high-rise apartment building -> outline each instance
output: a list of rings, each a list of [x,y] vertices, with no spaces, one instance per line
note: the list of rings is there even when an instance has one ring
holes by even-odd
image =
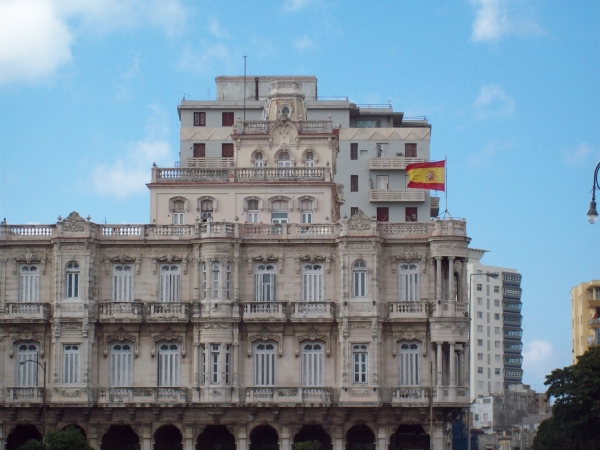
[[[520,383],[522,379],[522,330],[520,274],[514,269],[485,265],[480,262],[486,251],[478,249],[469,249],[469,259],[468,268],[472,317],[471,326],[471,337],[473,349],[471,357],[471,395],[473,399],[504,392],[508,385]]]
[[[240,77],[217,78],[217,101],[180,103],[181,160],[178,168],[152,167],[149,224],[97,224],[74,212],[50,225],[17,225],[1,222],[0,236],[0,445],[12,450],[49,429],[79,426],[93,449],[290,450],[294,443],[317,440],[322,450],[451,449],[451,419],[469,405],[468,239],[465,220],[431,219],[429,192],[401,188],[382,201],[371,197],[372,186],[349,202],[353,172],[341,171],[342,148],[348,147],[347,164],[352,164],[354,138],[343,141],[343,135],[357,137],[360,167],[371,167],[371,158],[389,158],[390,177],[402,179],[403,168],[416,157],[373,152],[388,134],[376,134],[383,121],[351,122],[368,117],[343,100],[339,109],[316,99],[315,77],[257,80],[245,101]],[[401,139],[417,144],[417,158],[428,159],[429,126],[421,124]],[[389,216],[376,218],[379,203],[390,205]],[[406,208],[416,208],[417,215],[406,221]],[[348,206],[359,209],[345,215]]]
[[[600,280],[593,280],[589,282],[579,284],[571,289],[572,327],[572,346],[573,364],[577,363],[577,358],[587,351],[590,347],[600,345]]]

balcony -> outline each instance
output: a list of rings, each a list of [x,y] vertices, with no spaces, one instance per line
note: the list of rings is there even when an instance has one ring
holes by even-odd
[[[410,164],[424,162],[424,158],[408,157],[379,157],[375,158],[371,158],[369,162],[369,170],[405,170],[407,165]]]
[[[335,315],[335,304],[332,302],[293,302],[292,305],[291,321],[330,321],[334,319]]]
[[[599,318],[595,318],[588,321],[588,326],[589,324],[590,328],[599,328],[600,326],[600,320]]]
[[[468,313],[468,302],[460,302],[452,300],[441,300],[443,301],[434,302],[432,303],[433,317],[467,317]]]
[[[114,387],[112,388],[105,388],[99,389],[98,400],[99,404],[127,403],[144,404],[165,404],[169,403],[174,404],[183,403],[184,405],[187,401],[187,388],[181,387]]]
[[[194,308],[193,317],[201,317],[205,319],[210,318],[230,318],[239,316],[239,305],[230,301],[224,301],[216,299],[205,299],[199,303],[194,303]],[[198,312],[196,312],[197,305],[199,308]]]
[[[143,306],[141,302],[137,301],[135,302],[105,302],[99,303],[99,321],[102,322],[142,322],[142,314]]]
[[[429,303],[426,301],[417,301],[413,302],[396,302],[388,304],[388,319],[403,319],[426,318],[428,317],[429,309]]]
[[[5,319],[10,320],[43,321],[48,320],[50,308],[49,304],[45,303],[5,303]]]
[[[37,403],[42,404],[43,400],[43,388],[39,387],[7,387],[7,396],[5,400],[6,403]]]
[[[331,173],[329,167],[321,168],[296,167],[276,168],[271,167],[259,168],[252,167],[248,168],[227,168],[215,169],[190,167],[182,168],[162,168],[154,167],[152,170],[152,183],[163,183],[218,182],[285,182],[308,181],[331,181]]]
[[[177,322],[184,322],[189,320],[190,314],[190,304],[181,302],[159,302],[155,303],[148,303],[148,309],[147,322],[159,321],[162,322],[166,321]]]
[[[286,321],[286,302],[245,302],[243,305],[243,317],[244,321],[270,321],[275,320],[282,321]]]
[[[413,386],[411,387],[401,387],[393,388],[392,397],[392,405],[427,405],[429,402],[429,387]]]
[[[234,165],[234,158],[216,157],[190,157],[186,159],[186,167],[191,168],[223,169],[231,167]]]
[[[279,122],[275,121],[240,121],[236,123],[234,131],[235,134],[268,134],[273,127]],[[291,122],[297,129],[299,133],[309,134],[316,133],[333,133],[332,120],[318,120],[312,121],[308,120],[306,121],[295,121]]]
[[[329,406],[331,403],[331,388],[321,387],[250,387],[246,389],[246,404],[266,403],[287,404],[295,405],[300,404],[305,404],[317,406]]]
[[[386,189],[370,189],[370,202],[425,202],[425,190],[415,189],[402,189],[398,190]]]
[[[334,238],[339,234],[339,226],[332,224],[244,224],[243,231],[244,238],[263,238],[269,236],[277,236],[283,239],[291,238],[296,239]]]
[[[451,403],[453,404],[460,403],[468,407],[469,401],[469,387],[457,387],[443,386],[435,388],[434,389],[433,401],[435,406],[442,406],[446,403]]]

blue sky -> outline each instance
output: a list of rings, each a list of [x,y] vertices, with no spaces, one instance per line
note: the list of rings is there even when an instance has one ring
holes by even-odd
[[[0,216],[12,224],[51,223],[75,210],[99,223],[147,223],[149,215],[147,187],[152,162],[170,167],[177,158],[179,124],[176,107],[184,92],[190,99],[214,99],[216,75],[243,75],[243,55],[247,55],[248,75],[317,75],[320,96],[347,96],[356,103],[390,103],[407,115],[425,115],[432,124],[431,159],[448,158],[448,209],[455,217],[466,217],[473,247],[490,250],[482,263],[515,268],[523,274],[525,381],[542,390],[545,373],[571,363],[570,287],[599,277],[600,223],[592,227],[586,220],[593,170],[600,157],[600,3],[595,1],[565,2],[561,0],[466,0],[417,2],[399,1],[285,0],[277,2],[152,0],[0,0],[0,146],[3,174],[0,178]]]

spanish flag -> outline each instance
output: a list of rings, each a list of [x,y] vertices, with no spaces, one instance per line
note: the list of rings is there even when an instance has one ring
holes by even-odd
[[[408,164],[406,167],[406,173],[409,178],[408,188],[414,188],[427,189],[441,191],[445,191],[445,160],[439,161]]]

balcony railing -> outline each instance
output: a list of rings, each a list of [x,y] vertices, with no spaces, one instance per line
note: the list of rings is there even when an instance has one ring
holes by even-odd
[[[389,304],[389,319],[415,318],[427,318],[429,310],[429,305],[427,301],[417,301],[413,302],[395,302]]]
[[[239,121],[235,126],[235,134],[268,134],[272,127],[279,123],[275,121]],[[332,120],[318,120],[312,121],[308,120],[306,121],[296,121],[292,122],[297,128],[299,133],[332,133],[333,131]]]
[[[42,403],[43,399],[43,387],[7,387],[7,395],[6,402],[9,403]]]
[[[408,157],[378,157],[376,158],[371,158],[369,162],[369,168],[372,170],[404,170],[408,164],[419,163],[424,161],[424,158]]]
[[[435,317],[466,317],[468,313],[468,302],[460,302],[452,300],[443,300],[441,301],[432,303],[433,315]]]
[[[243,233],[245,237],[255,237],[274,236],[312,239],[315,238],[334,238],[339,232],[339,226],[335,224],[259,224],[253,223],[251,224],[244,224]]]
[[[141,302],[137,301],[135,302],[105,302],[99,303],[99,320],[102,321],[142,321],[142,314],[143,306]]]
[[[335,304],[331,302],[292,302],[292,307],[291,320],[332,320],[335,316]]]
[[[588,323],[592,328],[596,328],[600,326],[600,319],[598,318],[594,318],[590,320],[589,319]]]
[[[160,168],[156,167],[152,169],[152,183],[163,182],[228,182],[232,181],[243,182],[254,182],[258,181],[269,182],[278,182],[285,181],[289,182],[298,181],[331,181],[330,167],[321,168],[317,167],[270,167],[258,168],[254,167],[244,168],[228,168],[215,169],[191,167],[181,168]]]
[[[386,189],[370,189],[370,202],[425,202],[425,191],[416,189],[407,190],[405,189],[396,190]]]
[[[174,320],[181,321],[185,321],[189,319],[190,315],[190,304],[181,302],[159,302],[155,303],[148,303],[148,313],[147,320],[150,321]]]
[[[411,387],[398,387],[393,389],[392,400],[392,404],[420,403],[427,404],[429,401],[429,387],[413,386]]]
[[[248,387],[246,390],[246,403],[289,403],[293,404],[304,403],[311,404],[330,405],[331,401],[331,389],[324,387]]]
[[[234,163],[234,158],[216,157],[189,157],[186,161],[186,167],[191,168],[207,168],[212,169],[219,168],[217,169],[233,167]]]
[[[181,387],[114,387],[112,388],[103,388],[99,389],[98,398],[98,403],[102,404],[113,403],[187,403],[187,388]]]
[[[245,321],[268,320],[285,320],[286,318],[285,310],[286,302],[245,302],[243,305],[243,317]]]
[[[45,303],[6,303],[5,316],[6,319],[36,319],[47,320],[49,317],[49,313],[50,309],[49,304]]]

